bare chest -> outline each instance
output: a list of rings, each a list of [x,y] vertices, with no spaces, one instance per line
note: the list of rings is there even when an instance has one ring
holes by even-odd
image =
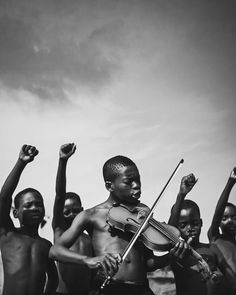
[[[15,273],[20,270],[25,269],[31,269],[35,265],[39,265],[44,268],[47,260],[49,248],[43,240],[39,238],[32,238],[28,236],[15,233],[9,233],[1,242],[1,248],[3,264],[6,272]]]

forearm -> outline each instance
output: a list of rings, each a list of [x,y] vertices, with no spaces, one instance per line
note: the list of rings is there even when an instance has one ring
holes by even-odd
[[[66,189],[66,170],[67,160],[65,160],[59,159],[57,174],[56,181],[56,194],[53,209],[53,215],[52,226],[55,234],[55,230],[59,225],[60,229],[64,220],[63,211],[65,201]]]
[[[216,217],[220,218],[221,221],[225,208],[225,207],[228,201],[230,193],[233,187],[235,182],[233,180],[229,179],[220,197],[216,207],[215,212]]]
[[[1,192],[1,194],[6,195],[6,194],[9,195],[13,194],[14,190],[15,190],[20,178],[21,174],[24,169],[26,165],[26,164],[19,159],[18,159],[15,165],[10,173],[7,178],[3,185]]]
[[[213,217],[211,225],[208,231],[208,237],[211,242],[213,238],[219,234],[219,229],[220,223],[222,219],[226,205],[228,201],[230,193],[233,187],[235,182],[233,180],[229,179],[220,197],[216,206],[215,212]]]
[[[66,173],[67,159],[59,159],[57,175],[56,180],[56,195],[59,196],[63,196],[66,192]]]
[[[179,192],[177,196],[176,202],[171,212],[171,215],[169,219],[168,224],[172,225],[177,227],[178,225],[179,218],[182,204],[184,199],[186,195],[186,194]]]
[[[4,207],[4,210],[10,211],[12,200],[12,196],[16,188],[20,178],[22,172],[26,165],[26,164],[19,159],[18,159],[14,167],[8,176],[2,187],[0,195],[0,199],[1,203]]]
[[[70,250],[64,246],[56,244],[52,246],[49,252],[49,256],[50,258],[63,263],[82,264],[86,264],[86,259],[89,257],[87,256],[78,254],[78,253],[71,250]]]

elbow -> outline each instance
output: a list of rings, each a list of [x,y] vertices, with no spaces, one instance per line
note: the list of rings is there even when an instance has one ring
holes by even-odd
[[[51,247],[49,251],[49,258],[55,260],[57,260],[58,256],[57,250],[55,245],[51,246]]]

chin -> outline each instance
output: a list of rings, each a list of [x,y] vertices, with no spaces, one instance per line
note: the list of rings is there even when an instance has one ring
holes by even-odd
[[[131,199],[128,201],[130,204],[138,204],[139,202],[139,200],[137,199],[133,199],[135,198]]]
[[[199,242],[199,236],[191,235],[189,237],[188,235],[185,239],[186,243],[191,237],[192,239],[190,243],[190,245],[191,245],[195,244]]]

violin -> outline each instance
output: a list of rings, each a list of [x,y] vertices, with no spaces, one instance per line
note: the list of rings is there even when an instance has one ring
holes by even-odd
[[[181,235],[179,230],[175,227],[167,224],[163,222],[160,222],[151,217],[141,233],[139,239],[146,247],[154,251],[168,251],[176,244],[181,240]],[[119,206],[115,206],[111,207],[108,213],[107,219],[107,223],[110,225],[111,231],[115,229],[124,232],[130,232],[134,234],[138,229],[141,225],[146,216],[147,212],[147,208],[143,207],[133,207],[131,208],[121,204]],[[197,271],[202,275],[203,280],[213,279],[213,280],[217,279],[210,269],[208,264],[203,258],[200,254],[190,247],[190,253],[196,260],[196,267]]]
[[[168,251],[178,242],[180,237],[180,233],[178,229],[173,226],[163,223],[159,222],[153,218],[150,218],[147,224],[144,229],[141,233],[139,237],[139,241],[143,242],[144,245],[151,250],[156,251]],[[108,213],[106,221],[110,227],[111,232],[115,229],[124,232],[129,232],[134,234],[140,226],[144,219],[147,214],[148,208],[143,207],[128,207],[121,203],[118,207],[115,203],[110,209]]]

